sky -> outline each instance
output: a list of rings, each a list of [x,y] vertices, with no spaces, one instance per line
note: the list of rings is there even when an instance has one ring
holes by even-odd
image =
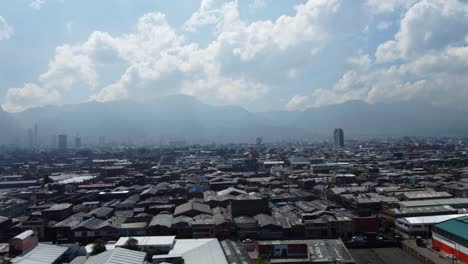
[[[229,1],[207,0],[98,0],[17,0],[0,2],[0,105],[5,111],[18,112],[29,108],[53,104],[58,105],[97,101],[103,102],[128,99],[149,101],[159,97],[174,94],[191,95],[206,103],[216,105],[238,105],[252,111],[300,110],[345,102],[351,100],[362,100],[371,103],[407,101],[422,102],[454,109],[468,110],[468,2],[464,0],[271,0],[245,0]]]

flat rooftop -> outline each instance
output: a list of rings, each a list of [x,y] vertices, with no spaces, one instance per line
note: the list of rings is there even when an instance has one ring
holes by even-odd
[[[408,201],[404,201],[397,203],[399,204],[401,208],[414,207],[436,206],[439,205],[460,205],[467,204],[468,206],[468,198],[449,198],[447,199],[436,199],[426,200]]]
[[[403,208],[402,209],[394,208],[393,208],[386,211],[392,214],[416,214],[421,213],[442,212],[455,212],[458,210],[448,205],[439,205],[437,206],[413,207]]]
[[[447,215],[438,215],[430,216],[410,217],[402,218],[397,221],[402,221],[411,224],[415,225],[422,224],[434,224],[442,222],[448,220],[460,217],[467,216],[468,216],[468,214],[451,214]]]
[[[257,241],[257,245],[287,245],[302,244],[306,244],[308,248],[310,256],[308,261],[312,260],[312,262],[325,263],[354,263],[354,260],[350,254],[346,247],[341,240],[329,239],[325,239],[321,240],[283,240],[261,241]],[[286,263],[284,259],[280,263]],[[294,261],[290,262],[294,264]]]
[[[138,241],[138,245],[141,246],[167,246],[171,247],[174,245],[175,237],[176,236],[140,236],[142,237],[135,236],[137,237],[132,237],[134,238]],[[130,237],[121,237],[115,244],[116,247],[122,247],[127,241]]]

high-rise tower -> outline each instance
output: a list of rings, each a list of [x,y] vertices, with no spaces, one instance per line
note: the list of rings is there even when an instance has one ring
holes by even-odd
[[[67,135],[63,134],[59,135],[58,136],[58,148],[62,150],[65,150],[67,147]]]
[[[344,145],[344,134],[343,129],[339,128],[335,128],[333,133],[334,141],[334,145],[339,147],[343,147]]]

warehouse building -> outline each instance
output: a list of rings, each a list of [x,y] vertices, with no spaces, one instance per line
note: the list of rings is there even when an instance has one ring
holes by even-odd
[[[468,263],[468,216],[463,216],[463,217],[451,219],[440,223],[435,225],[433,228],[432,234],[433,248],[439,250],[444,251],[445,253],[453,255],[456,259],[465,263]]]
[[[398,229],[407,233],[411,235],[427,235],[431,234],[432,229],[433,225],[452,219],[461,217],[468,216],[468,214],[452,214],[448,215],[438,215],[430,216],[410,217],[400,218],[395,220],[395,224]]]
[[[403,201],[398,203],[400,208],[422,207],[431,206],[435,206],[448,205],[453,207],[454,208],[467,208],[468,206],[468,198],[450,198],[446,199],[437,199],[425,200],[407,201]]]
[[[386,209],[381,211],[380,215],[385,218],[392,219],[408,217],[427,216],[442,215],[457,214],[459,210],[447,205],[443,205],[441,206],[434,206],[416,207],[400,208],[402,209],[394,208]]]

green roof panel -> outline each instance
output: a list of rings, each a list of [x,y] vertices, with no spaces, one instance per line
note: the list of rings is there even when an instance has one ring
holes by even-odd
[[[437,227],[453,234],[464,239],[468,240],[468,216],[464,216],[462,217],[461,217],[445,221],[435,225]]]

